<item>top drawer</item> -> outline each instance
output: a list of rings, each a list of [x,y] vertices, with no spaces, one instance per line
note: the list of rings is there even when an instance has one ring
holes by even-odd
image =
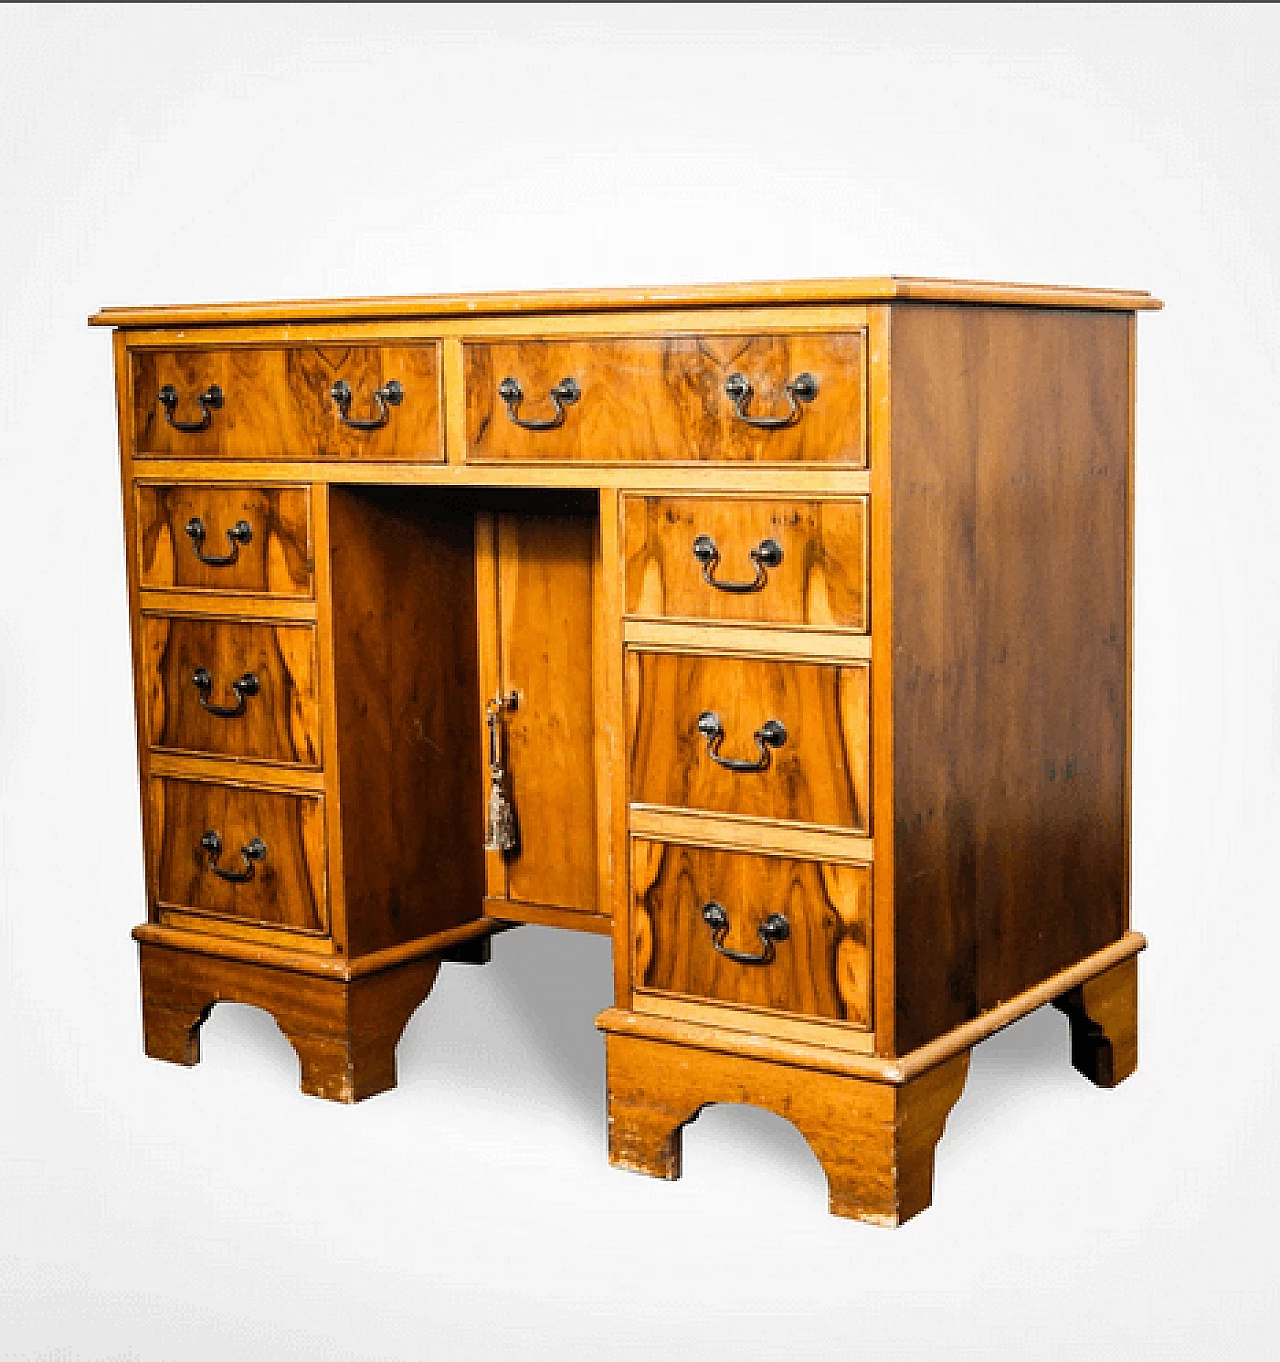
[[[864,332],[854,330],[828,333],[475,341],[464,344],[467,458],[471,461],[645,462],[649,461],[787,463],[807,461],[861,468],[866,466]]]
[[[440,346],[436,341],[416,344],[305,346],[258,348],[139,350],[131,353],[134,451],[137,455],[177,458],[380,460],[442,462]]]

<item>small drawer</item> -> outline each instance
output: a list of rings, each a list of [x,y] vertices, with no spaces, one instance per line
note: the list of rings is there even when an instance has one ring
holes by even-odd
[[[152,837],[152,884],[159,909],[201,913],[260,926],[273,926],[319,935],[328,931],[323,804],[321,797],[264,791],[167,778],[151,781]]]
[[[467,454],[470,461],[645,462],[649,461],[783,463],[809,461],[859,468],[866,466],[863,332],[826,333],[473,341],[464,344]]]
[[[629,718],[630,798],[635,804],[746,816],[780,822],[822,825],[870,835],[869,663],[811,663],[632,650],[627,659],[627,705]]]
[[[141,622],[148,742],[155,749],[318,768],[321,763],[315,627],[304,624],[245,623],[222,619],[144,615]]]
[[[210,590],[252,593],[284,597],[311,597],[314,593],[314,554],[310,520],[310,489],[140,484],[135,488],[140,584],[144,589]]]
[[[866,865],[831,863],[633,839],[631,846],[631,884],[634,940],[633,981],[638,989],[844,1022],[864,1030],[871,1025],[871,868]]]
[[[139,456],[282,460],[443,461],[440,345],[437,341],[412,344],[310,346],[207,349],[137,350],[132,353],[134,450]]]
[[[634,618],[740,622],[841,629],[858,632],[867,631],[867,498],[799,500],[680,496],[627,497],[624,518],[626,612]]]

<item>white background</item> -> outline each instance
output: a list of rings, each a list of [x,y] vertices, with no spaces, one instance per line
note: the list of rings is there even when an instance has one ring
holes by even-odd
[[[1266,1357],[1279,1334],[1276,983],[1280,908],[1273,851],[1280,812],[1277,308],[1280,16],[1275,8],[796,8],[6,7],[0,14],[0,802],[0,1356],[23,1358],[387,1358]],[[1150,288],[1168,308],[1139,318],[1134,923],[1145,931],[1140,1072],[1114,1093],[1096,1091],[1069,1068],[1065,1019],[1046,1009],[980,1049],[938,1152],[935,1207],[897,1233],[828,1218],[823,1175],[796,1131],[768,1113],[714,1107],[685,1133],[685,1179],[670,1185],[610,1170],[604,1154],[603,1051],[592,1017],[611,1000],[607,942],[531,928],[501,938],[489,969],[449,966],[400,1044],[400,1088],[352,1109],[301,1097],[292,1052],[266,1015],[223,1005],[204,1028],[204,1063],[190,1071],[142,1059],[132,927],[144,909],[109,338],[83,322],[101,304],[765,279],[896,272]]]

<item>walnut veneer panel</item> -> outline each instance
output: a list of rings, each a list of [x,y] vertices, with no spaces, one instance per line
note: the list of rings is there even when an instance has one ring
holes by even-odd
[[[440,344],[429,343],[373,345],[345,344],[267,348],[140,350],[132,352],[133,434],[136,455],[189,459],[323,459],[442,462]],[[329,390],[338,378],[347,381],[353,393],[350,414],[356,420],[376,417],[373,391],[393,378],[402,384],[403,402],[390,408],[385,426],[368,432],[344,426]],[[177,421],[194,422],[202,418],[197,396],[214,383],[223,390],[223,407],[213,411],[207,429],[187,433],[172,428],[156,395],[165,384],[172,384],[178,392]]]
[[[233,620],[147,616],[142,621],[143,663],[147,684],[148,741],[153,748],[318,767],[321,759],[315,630],[312,626],[238,622]],[[231,684],[248,673],[257,683],[257,690],[239,697]],[[203,690],[192,682],[198,668],[207,672],[212,685]],[[211,712],[209,705],[241,711],[227,715]]]
[[[1105,314],[922,306],[894,312],[892,377],[895,874],[897,1044],[900,1053],[925,1042],[1120,938],[1126,928],[1125,793],[1127,534],[1130,421],[1129,318]]]
[[[136,489],[139,583],[144,588],[251,592],[276,596],[307,597],[313,595],[313,558],[309,489],[139,484]],[[242,521],[247,523],[251,533],[247,543],[236,543],[226,533]],[[191,519],[200,519],[206,532],[199,546],[185,530]],[[197,548],[208,558],[233,558],[230,563],[203,563]]]
[[[327,899],[325,886],[323,802],[320,797],[262,791],[194,781],[155,778],[151,783],[153,886],[160,909],[173,908],[256,924],[322,934],[327,928]],[[223,848],[216,863],[227,871],[242,872],[247,864],[238,849],[261,837],[266,851],[248,882],[228,882],[210,868],[210,855],[201,845],[202,837],[211,830],[220,836]]]
[[[635,982],[638,987],[846,1022],[865,1029],[870,1025],[870,868],[635,840],[631,852]],[[703,906],[712,901],[720,903],[729,917],[723,947],[749,955],[763,953],[758,927],[773,913],[786,917],[790,934],[775,946],[773,960],[755,965],[732,961],[714,949],[712,932],[702,917]]]
[[[801,625],[867,631],[867,500],[796,500],[722,497],[650,496],[626,498],[624,540],[627,614],[641,618],[684,618],[713,621]],[[750,553],[769,538],[782,548],[782,562],[759,570]],[[692,551],[696,539],[711,537],[720,560],[707,570]],[[756,591],[720,590],[707,581],[708,570],[713,580],[739,586],[762,582]]]
[[[468,460],[635,462],[657,460],[785,463],[808,461],[865,467],[864,335],[860,330],[847,333],[472,341],[465,344],[466,427]],[[798,420],[784,429],[760,430],[739,420],[723,387],[734,372],[743,374],[755,389],[747,413],[773,416],[788,411],[783,385],[805,371],[818,380],[817,398],[801,405]],[[497,389],[505,377],[515,377],[524,395],[518,414],[525,419],[547,419],[554,411],[547,392],[566,378],[574,378],[582,394],[556,429],[530,432],[513,423]]]
[[[666,653],[631,652],[628,657],[627,676],[632,801],[640,803],[831,826],[870,833],[869,670],[866,664],[839,665]],[[768,720],[779,720],[787,730],[785,744],[771,751],[767,769],[747,772],[729,771],[713,760],[697,725],[704,710],[718,715],[725,733],[720,755],[735,760],[757,759],[759,750],[753,736]]]

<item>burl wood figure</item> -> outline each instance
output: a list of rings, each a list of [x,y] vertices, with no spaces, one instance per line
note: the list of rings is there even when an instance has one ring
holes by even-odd
[[[1136,1068],[1136,954],[1129,899],[1135,313],[1160,306],[1148,293],[886,278],[699,288],[106,309],[91,320],[114,330],[148,900],[140,941],[145,1052],[190,1066],[211,1007],[229,999],[268,1009],[298,1052],[304,1092],[353,1102],[394,1085],[396,1041],[446,961],[486,962],[493,932],[527,922],[612,936],[616,1004],[597,1019],[607,1043],[610,1160],[660,1178],[679,1176],[681,1130],[710,1102],[754,1102],[794,1122],[827,1172],[833,1213],[897,1225],[930,1204],[934,1151],[979,1041],[1048,1002],[1068,1015],[1072,1063],[1098,1086],[1113,1087]]]

